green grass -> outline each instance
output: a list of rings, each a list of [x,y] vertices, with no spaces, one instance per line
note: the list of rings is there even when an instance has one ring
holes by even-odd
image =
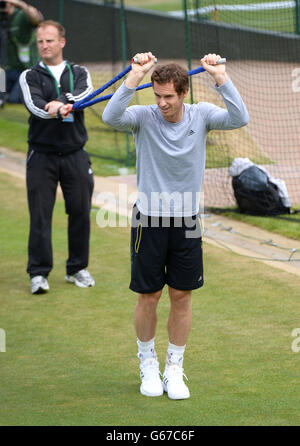
[[[281,32],[295,32],[295,8],[289,8],[283,9],[248,11],[218,11],[217,14],[212,12],[199,15],[199,18],[228,23],[234,25],[238,25]],[[182,0],[166,0],[162,1],[156,0],[143,1],[135,0],[126,0],[126,6],[130,6],[163,12],[178,11],[183,11],[183,4]],[[222,0],[218,1],[206,0],[199,1],[200,9],[206,6],[223,5],[246,5],[254,3],[269,3],[269,1],[261,0]],[[191,10],[195,9],[196,2],[191,0],[187,0],[187,8]]]
[[[164,12],[174,11],[183,9],[183,0],[125,0],[125,7],[133,7]],[[215,5],[249,4],[254,3],[268,3],[268,0],[220,0],[216,1],[208,0],[199,0],[199,8],[206,6]],[[187,0],[187,5],[189,9],[193,9],[196,4],[196,0]]]
[[[230,208],[228,209],[213,209],[212,211],[215,213],[219,213],[234,220],[241,221],[274,233],[296,240],[300,240],[300,213],[290,214],[286,214],[272,217],[262,216],[255,216],[244,214],[239,212],[238,208]],[[294,208],[299,210],[299,206],[295,205]]]
[[[182,0],[168,0],[162,1],[154,0],[146,1],[132,0],[128,0],[130,1],[126,1],[126,6],[130,6],[145,9],[163,12],[166,12],[180,10],[182,9]]]
[[[113,426],[144,425],[198,426],[205,425],[300,425],[300,403],[296,389],[299,381],[299,355],[291,350],[293,329],[299,326],[299,296],[300,278],[204,243],[205,273],[205,287],[193,293],[193,324],[185,356],[185,371],[189,378],[191,398],[185,401],[170,401],[166,395],[158,398],[147,398],[140,395],[135,333],[133,329],[133,313],[136,297],[128,288],[130,270],[129,249],[130,232],[128,228],[98,228],[95,223],[95,210],[92,214],[90,270],[96,280],[96,287],[84,290],[64,282],[65,260],[67,255],[66,218],[62,200],[58,198],[53,219],[54,269],[50,277],[50,293],[33,297],[29,292],[29,282],[25,272],[27,255],[28,212],[23,181],[0,173],[1,206],[0,211],[1,234],[0,279],[0,327],[6,331],[6,353],[0,353],[0,425],[33,425],[37,426],[84,425],[109,425]],[[165,358],[167,342],[166,323],[169,305],[165,292],[158,308],[157,352],[162,365]]]
[[[125,7],[132,7],[151,10],[154,10],[162,12],[167,12],[175,10],[181,10],[182,8],[182,0],[127,0],[124,1]],[[101,2],[101,0],[98,1]]]
[[[295,32],[295,14],[294,9],[290,8],[286,9],[282,9],[249,11],[219,11],[216,16],[213,12],[204,17],[210,20],[216,20],[234,25],[250,27],[265,30],[281,32]]]

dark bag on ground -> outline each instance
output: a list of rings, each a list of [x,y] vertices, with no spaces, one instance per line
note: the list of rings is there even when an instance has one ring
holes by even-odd
[[[288,213],[291,209],[283,205],[282,199],[279,194],[278,187],[269,181],[267,174],[255,165],[251,166],[242,171],[242,173],[232,178],[232,184],[236,201],[241,212],[252,215],[265,216],[271,216]]]

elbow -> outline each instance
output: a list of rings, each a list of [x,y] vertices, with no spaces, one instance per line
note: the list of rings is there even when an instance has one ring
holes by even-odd
[[[106,114],[106,110],[104,110],[102,116],[102,120],[104,124],[111,125],[111,124],[109,117],[107,112]]]
[[[106,111],[106,108],[103,112],[102,117],[102,122],[107,125],[112,126],[110,127],[116,128],[120,126],[120,122],[118,118],[117,118],[109,112]]]
[[[236,124],[236,128],[238,128],[246,126],[249,122],[249,115],[247,110],[246,110],[237,122]]]
[[[120,115],[116,113],[108,107],[109,108],[105,108],[102,114],[102,122],[107,125],[115,129],[122,130],[128,130],[129,126],[124,121]]]
[[[242,120],[242,126],[246,126],[249,122],[250,119],[248,111],[246,107],[247,106],[244,106],[244,110]]]
[[[238,128],[244,127],[244,126],[248,125],[249,121],[249,119],[244,119],[241,121],[240,122],[238,126]]]
[[[244,117],[242,121],[242,127],[248,125],[250,118],[248,112],[246,112]]]

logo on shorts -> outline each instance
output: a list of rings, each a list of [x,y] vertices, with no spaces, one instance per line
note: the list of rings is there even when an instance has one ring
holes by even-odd
[[[188,136],[190,136],[196,133],[194,132],[196,131],[190,130],[188,134]]]
[[[200,276],[198,280],[199,282],[202,281],[202,276]]]

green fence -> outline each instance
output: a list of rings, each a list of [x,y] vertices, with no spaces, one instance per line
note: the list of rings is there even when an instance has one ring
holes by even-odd
[[[215,52],[227,58],[228,73],[243,96],[250,113],[250,123],[245,129],[229,132],[210,132],[207,141],[206,197],[216,205],[233,203],[231,181],[228,171],[234,157],[247,157],[256,163],[266,166],[272,175],[285,180],[293,202],[300,203],[300,168],[299,111],[300,71],[299,0],[294,4],[285,1],[277,2],[248,2],[244,0],[219,1],[205,0],[182,0],[180,8],[167,14],[157,11],[138,10],[130,7],[130,0],[93,1],[85,0],[32,0],[32,4],[38,7],[47,19],[61,20],[67,30],[67,44],[64,57],[86,65],[90,71],[95,89],[105,83],[129,64],[132,55],[139,51],[151,50],[162,63],[166,60],[178,60],[189,69],[200,65],[200,57],[208,52]],[[95,172],[102,175],[117,175],[125,166],[130,174],[135,172],[135,150],[131,134],[115,131],[104,125],[101,118],[105,103],[86,109],[86,121],[89,133],[87,149],[92,156]],[[193,102],[208,101],[224,106],[208,75],[204,73],[191,78],[189,101]],[[135,95],[132,104],[151,104],[154,100],[150,88]],[[24,126],[27,118],[15,113],[10,114],[24,120]],[[119,83],[105,93],[114,92]]]

